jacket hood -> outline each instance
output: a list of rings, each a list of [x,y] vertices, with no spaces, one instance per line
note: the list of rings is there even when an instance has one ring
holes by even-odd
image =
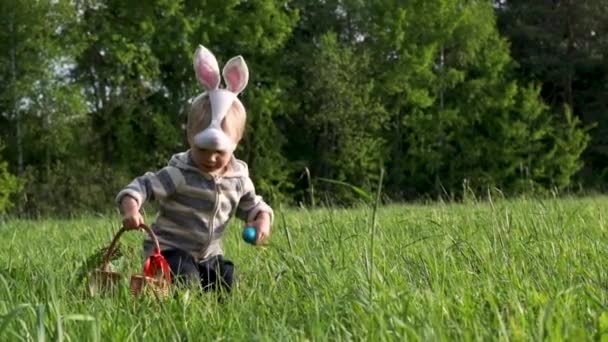
[[[168,163],[168,165],[184,170],[189,170],[201,173],[203,175],[208,178],[215,178],[211,174],[201,170],[197,167],[192,158],[191,152],[189,149],[188,151],[175,154],[172,156]],[[240,160],[238,160],[233,155],[228,165],[228,170],[219,177],[224,178],[246,177],[249,175],[248,168],[247,164]]]

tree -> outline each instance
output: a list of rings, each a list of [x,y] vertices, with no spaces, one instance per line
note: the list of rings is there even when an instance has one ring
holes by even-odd
[[[82,19],[78,29],[86,47],[78,57],[75,75],[84,87],[88,102],[91,104],[90,119],[94,135],[87,143],[92,150],[101,152],[98,160],[123,168],[127,168],[156,161],[157,153],[165,151],[172,146],[171,141],[179,141],[174,120],[167,120],[154,106],[147,102],[163,91],[162,84],[158,82],[159,70],[159,62],[151,47],[152,40],[158,28],[154,24],[154,20],[164,14],[171,16],[175,11],[173,2],[160,0],[143,5],[139,2],[106,0],[81,2]],[[142,153],[141,148],[133,144],[135,138],[141,141],[139,146],[146,145],[153,153]],[[167,137],[165,141],[156,141],[160,137]],[[157,129],[164,133],[169,130],[168,134],[157,134]]]
[[[416,193],[432,193],[440,195],[446,191],[458,193],[464,181],[475,190],[481,191],[496,185],[506,192],[519,190],[518,180],[530,177],[532,182],[545,188],[557,185],[563,187],[580,165],[568,163],[568,167],[562,168],[555,162],[561,158],[554,153],[552,146],[558,142],[570,147],[563,149],[569,158],[577,159],[587,142],[584,131],[576,121],[561,125],[539,99],[535,88],[520,85],[513,77],[514,63],[510,57],[506,42],[497,32],[493,7],[489,3],[436,0],[432,1],[414,1],[405,6],[389,1],[378,3],[371,7],[371,32],[381,32],[370,40],[375,52],[382,89],[378,89],[393,116],[393,125],[388,132],[398,143],[394,146],[389,163],[389,176],[396,189],[412,189]],[[522,166],[535,168],[535,172],[525,175],[520,171]],[[545,164],[528,163],[531,155],[543,160]],[[577,132],[569,135],[564,133],[569,130]]]
[[[372,94],[374,85],[373,76],[369,71],[370,60],[365,56],[365,52],[350,46],[341,46],[336,35],[330,32],[319,37],[318,45],[310,47],[307,62],[304,66],[304,78],[310,80],[301,93],[299,100],[301,105],[294,122],[299,129],[290,144],[300,152],[300,158],[306,160],[306,166],[310,168],[314,177],[324,178],[344,182],[369,190],[375,185],[385,157],[385,140],[379,135],[386,119],[385,113]],[[318,185],[318,189],[328,191],[325,195],[336,201],[350,202],[354,199],[351,192],[346,188],[331,186],[323,183]]]
[[[11,195],[20,191],[22,186],[21,181],[15,176],[9,172],[7,162],[1,159],[0,160],[0,214],[3,214],[14,205],[11,200]],[[0,141],[0,152],[4,149],[4,144]]]
[[[608,119],[608,105],[605,100],[606,86],[608,79],[608,62],[606,52],[608,48],[608,4],[602,0],[575,1],[571,0],[551,1],[531,1],[507,0],[497,7],[498,21],[500,30],[510,41],[512,55],[519,65],[518,71],[521,78],[542,82],[542,96],[555,112],[562,112],[565,104],[586,126],[593,125],[592,140],[584,154],[585,167],[582,178],[592,183],[603,182],[607,180],[601,178],[608,167]],[[559,115],[557,119],[564,121],[565,116]]]
[[[3,133],[10,143],[7,151],[18,175],[22,174],[27,163],[36,163],[38,159],[35,150],[44,150],[47,164],[53,149],[66,138],[59,122],[81,113],[83,101],[69,80],[64,77],[72,62],[71,55],[73,46],[69,44],[69,34],[66,29],[74,19],[75,9],[69,1],[43,1],[27,2],[7,0],[0,3],[0,20],[7,29],[0,32],[0,45],[5,52],[0,58],[0,73],[5,81],[0,86],[0,115],[5,118],[9,131]],[[28,139],[27,135],[37,126],[26,126],[32,120],[40,120],[42,124],[41,130],[36,131],[40,134]]]

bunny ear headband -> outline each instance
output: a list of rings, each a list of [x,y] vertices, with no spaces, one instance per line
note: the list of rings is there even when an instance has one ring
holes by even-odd
[[[242,56],[237,56],[230,59],[223,68],[222,74],[226,84],[226,89],[219,89],[220,80],[219,67],[215,56],[206,48],[201,45],[199,45],[194,55],[193,61],[196,77],[206,90],[209,97],[212,114],[211,122],[209,126],[194,136],[193,141],[195,146],[199,148],[231,152],[235,150],[236,146],[236,142],[225,134],[221,126],[223,120],[227,112],[235,101],[239,107],[244,107],[236,95],[243,91],[247,84],[249,76],[248,68]]]

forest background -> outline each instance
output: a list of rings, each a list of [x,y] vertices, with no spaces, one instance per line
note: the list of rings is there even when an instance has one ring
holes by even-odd
[[[352,205],[362,193],[375,188],[384,169],[383,195],[392,202],[500,194],[504,196],[602,192],[608,183],[608,3],[604,0],[505,1],[445,0],[206,0],[200,1],[182,0],[0,0],[0,212],[20,217],[71,216],[85,212],[101,212],[112,208],[114,195],[135,176],[164,166],[172,154],[187,149],[184,130],[189,101],[201,91],[192,68],[192,54],[199,43],[214,51],[221,65],[234,55],[242,54],[250,68],[250,83],[241,97],[248,110],[247,133],[235,155],[248,163],[259,192],[272,203],[297,205],[327,202],[338,205]]]

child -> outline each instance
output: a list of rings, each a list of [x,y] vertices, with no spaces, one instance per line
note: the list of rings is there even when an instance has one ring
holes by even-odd
[[[145,222],[139,210],[146,200],[158,200],[161,209],[152,228],[159,240],[163,255],[169,263],[173,277],[180,282],[193,280],[200,283],[204,289],[217,289],[219,285],[229,291],[233,283],[233,263],[223,258],[221,239],[230,218],[235,215],[257,229],[256,244],[268,239],[274,211],[256,194],[245,163],[235,158],[233,153],[242,137],[245,128],[246,112],[237,96],[246,87],[248,80],[248,69],[241,55],[228,61],[223,70],[223,77],[228,88],[219,90],[220,77],[218,64],[213,54],[203,46],[199,46],[194,55],[194,67],[197,79],[207,91],[194,99],[189,113],[187,125],[187,137],[190,149],[173,156],[166,167],[155,173],[148,172],[133,181],[117,195],[116,199],[123,217],[123,224],[129,228],[136,228]],[[152,254],[152,241],[145,239],[144,252],[146,256]]]

